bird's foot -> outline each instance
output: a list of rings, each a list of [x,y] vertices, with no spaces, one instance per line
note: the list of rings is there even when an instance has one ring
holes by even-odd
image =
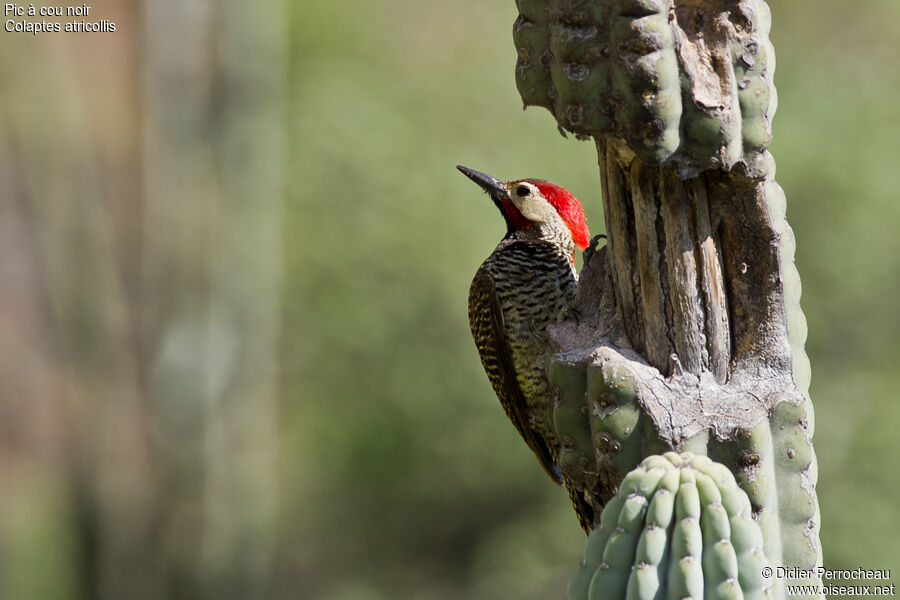
[[[600,241],[608,238],[605,234],[598,234],[592,238],[590,243],[588,247],[583,251],[583,259],[586,264],[596,252],[598,248]]]
[[[566,306],[561,310],[559,315],[558,322],[562,322],[568,320],[575,320],[576,325],[580,325],[581,313],[579,309],[574,306]]]

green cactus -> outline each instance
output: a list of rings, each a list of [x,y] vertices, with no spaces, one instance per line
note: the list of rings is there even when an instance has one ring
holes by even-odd
[[[761,0],[736,0],[720,18],[705,18],[705,8],[694,3],[656,0],[613,0],[602,2],[579,0],[517,0],[519,16],[514,26],[514,40],[517,49],[516,82],[525,105],[543,106],[553,113],[561,127],[583,137],[621,137],[640,158],[654,165],[675,161],[684,176],[715,166],[730,168],[740,162],[752,166],[771,140],[771,119],[777,103],[772,78],[775,56],[768,38],[771,20],[768,6]],[[706,42],[700,46],[688,43],[699,35]],[[685,76],[685,64],[693,69]]]
[[[686,598],[726,599],[739,598],[773,598],[772,579],[763,576],[763,570],[772,566],[763,549],[763,534],[752,516],[751,503],[728,469],[706,457],[670,452],[648,457],[624,478],[618,493],[603,510],[599,527],[592,532],[585,545],[585,558],[570,579],[568,596],[570,600],[588,600],[611,598],[680,600]]]
[[[628,597],[670,580],[669,592],[693,595],[699,585],[724,597],[741,591],[725,581],[733,566],[725,552],[709,545],[701,565],[673,552],[630,571],[636,553],[655,559],[663,542],[632,527],[638,500],[621,500],[628,473],[647,456],[673,451],[705,455],[728,468],[746,496],[766,556],[776,565],[808,570],[821,565],[813,410],[808,393],[810,370],[805,352],[806,322],[799,305],[800,281],[793,260],[796,242],[785,218],[785,195],[774,179],[775,163],[767,150],[777,98],[773,82],[775,55],[768,37],[772,16],[764,0],[517,0],[520,13],[513,30],[518,54],[515,77],[524,103],[548,108],[560,127],[597,143],[608,244],[587,259],[579,281],[577,318],[553,327],[547,374],[558,393],[550,416],[562,445],[559,467],[600,513],[607,506],[586,553],[587,565],[601,564],[591,544],[600,544],[608,568],[603,576],[578,570],[572,584],[580,590],[597,577],[605,578],[605,598]],[[702,521],[699,528],[677,525],[668,538],[682,554],[706,543]],[[771,593],[783,597],[786,584],[814,584],[815,580],[774,581]],[[760,587],[744,579],[755,575],[740,568],[738,581],[745,592]],[[716,493],[698,479],[700,506]],[[607,511],[614,513],[616,532],[604,530]],[[674,505],[675,514],[697,508],[690,503]],[[713,508],[706,519],[726,524]]]
[[[593,445],[586,445],[584,432],[577,436],[582,442],[567,449],[575,455],[565,462],[566,475],[580,481],[593,482],[596,512],[606,503],[614,507],[617,485],[644,457],[674,449],[706,455],[729,468],[748,497],[753,513],[764,535],[764,550],[774,564],[809,569],[821,564],[821,548],[818,542],[819,516],[815,491],[816,465],[812,442],[812,406],[807,395],[791,381],[792,372],[760,371],[764,362],[752,352],[734,366],[727,383],[721,386],[708,374],[673,373],[667,377],[632,353],[609,346],[609,341],[598,341],[579,328],[589,324],[564,323],[552,329],[555,340],[568,352],[555,355],[550,362],[550,378],[559,391],[558,405],[566,404],[568,415],[588,414],[580,423],[556,421],[562,437],[568,425],[588,433]],[[597,277],[595,270],[607,262],[602,250],[595,264],[589,264],[582,277]],[[814,580],[775,581],[776,597],[784,594],[783,584],[814,584]],[[585,315],[594,301],[588,293],[578,308]],[[801,345],[793,347],[791,356],[799,356],[803,365],[805,357]],[[790,339],[788,327],[782,339]]]

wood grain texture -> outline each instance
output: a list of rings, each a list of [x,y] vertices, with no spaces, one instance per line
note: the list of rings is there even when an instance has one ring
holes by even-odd
[[[657,228],[661,221],[659,206],[657,199],[658,182],[655,169],[644,168],[639,162],[635,160],[630,171],[630,182],[634,207],[638,267],[640,278],[640,295],[643,311],[643,344],[648,362],[662,371],[666,370],[673,349],[666,320],[665,295],[662,284],[667,279],[668,263],[661,260],[663,253],[660,247],[661,240],[657,233]]]

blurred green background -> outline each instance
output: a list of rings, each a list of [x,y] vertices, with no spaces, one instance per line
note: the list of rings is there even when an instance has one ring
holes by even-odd
[[[465,307],[470,277],[503,233],[502,221],[485,197],[453,168],[458,162],[505,178],[542,177],[563,184],[583,200],[592,232],[604,229],[594,145],[560,137],[548,112],[523,111],[514,83],[513,2],[358,1],[206,2],[96,2],[93,15],[117,22],[115,34],[0,34],[0,599],[177,598],[298,598],[320,600],[561,598],[584,539],[563,491],[550,483],[499,409],[469,338]],[[894,1],[773,0],[779,105],[773,149],[797,240],[812,363],[823,543],[827,568],[900,568],[900,480],[892,468],[900,450],[900,308],[900,204],[897,192],[900,5]]]

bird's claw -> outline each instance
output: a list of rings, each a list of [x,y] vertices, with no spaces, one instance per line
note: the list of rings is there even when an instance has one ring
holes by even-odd
[[[579,309],[573,306],[564,307],[560,313],[559,320],[560,322],[571,319],[575,321],[576,325],[580,325],[581,313]]]
[[[589,245],[583,252],[583,258],[585,263],[589,261],[598,249],[599,244],[601,239],[605,240],[608,237],[604,234],[598,234],[592,238]]]

